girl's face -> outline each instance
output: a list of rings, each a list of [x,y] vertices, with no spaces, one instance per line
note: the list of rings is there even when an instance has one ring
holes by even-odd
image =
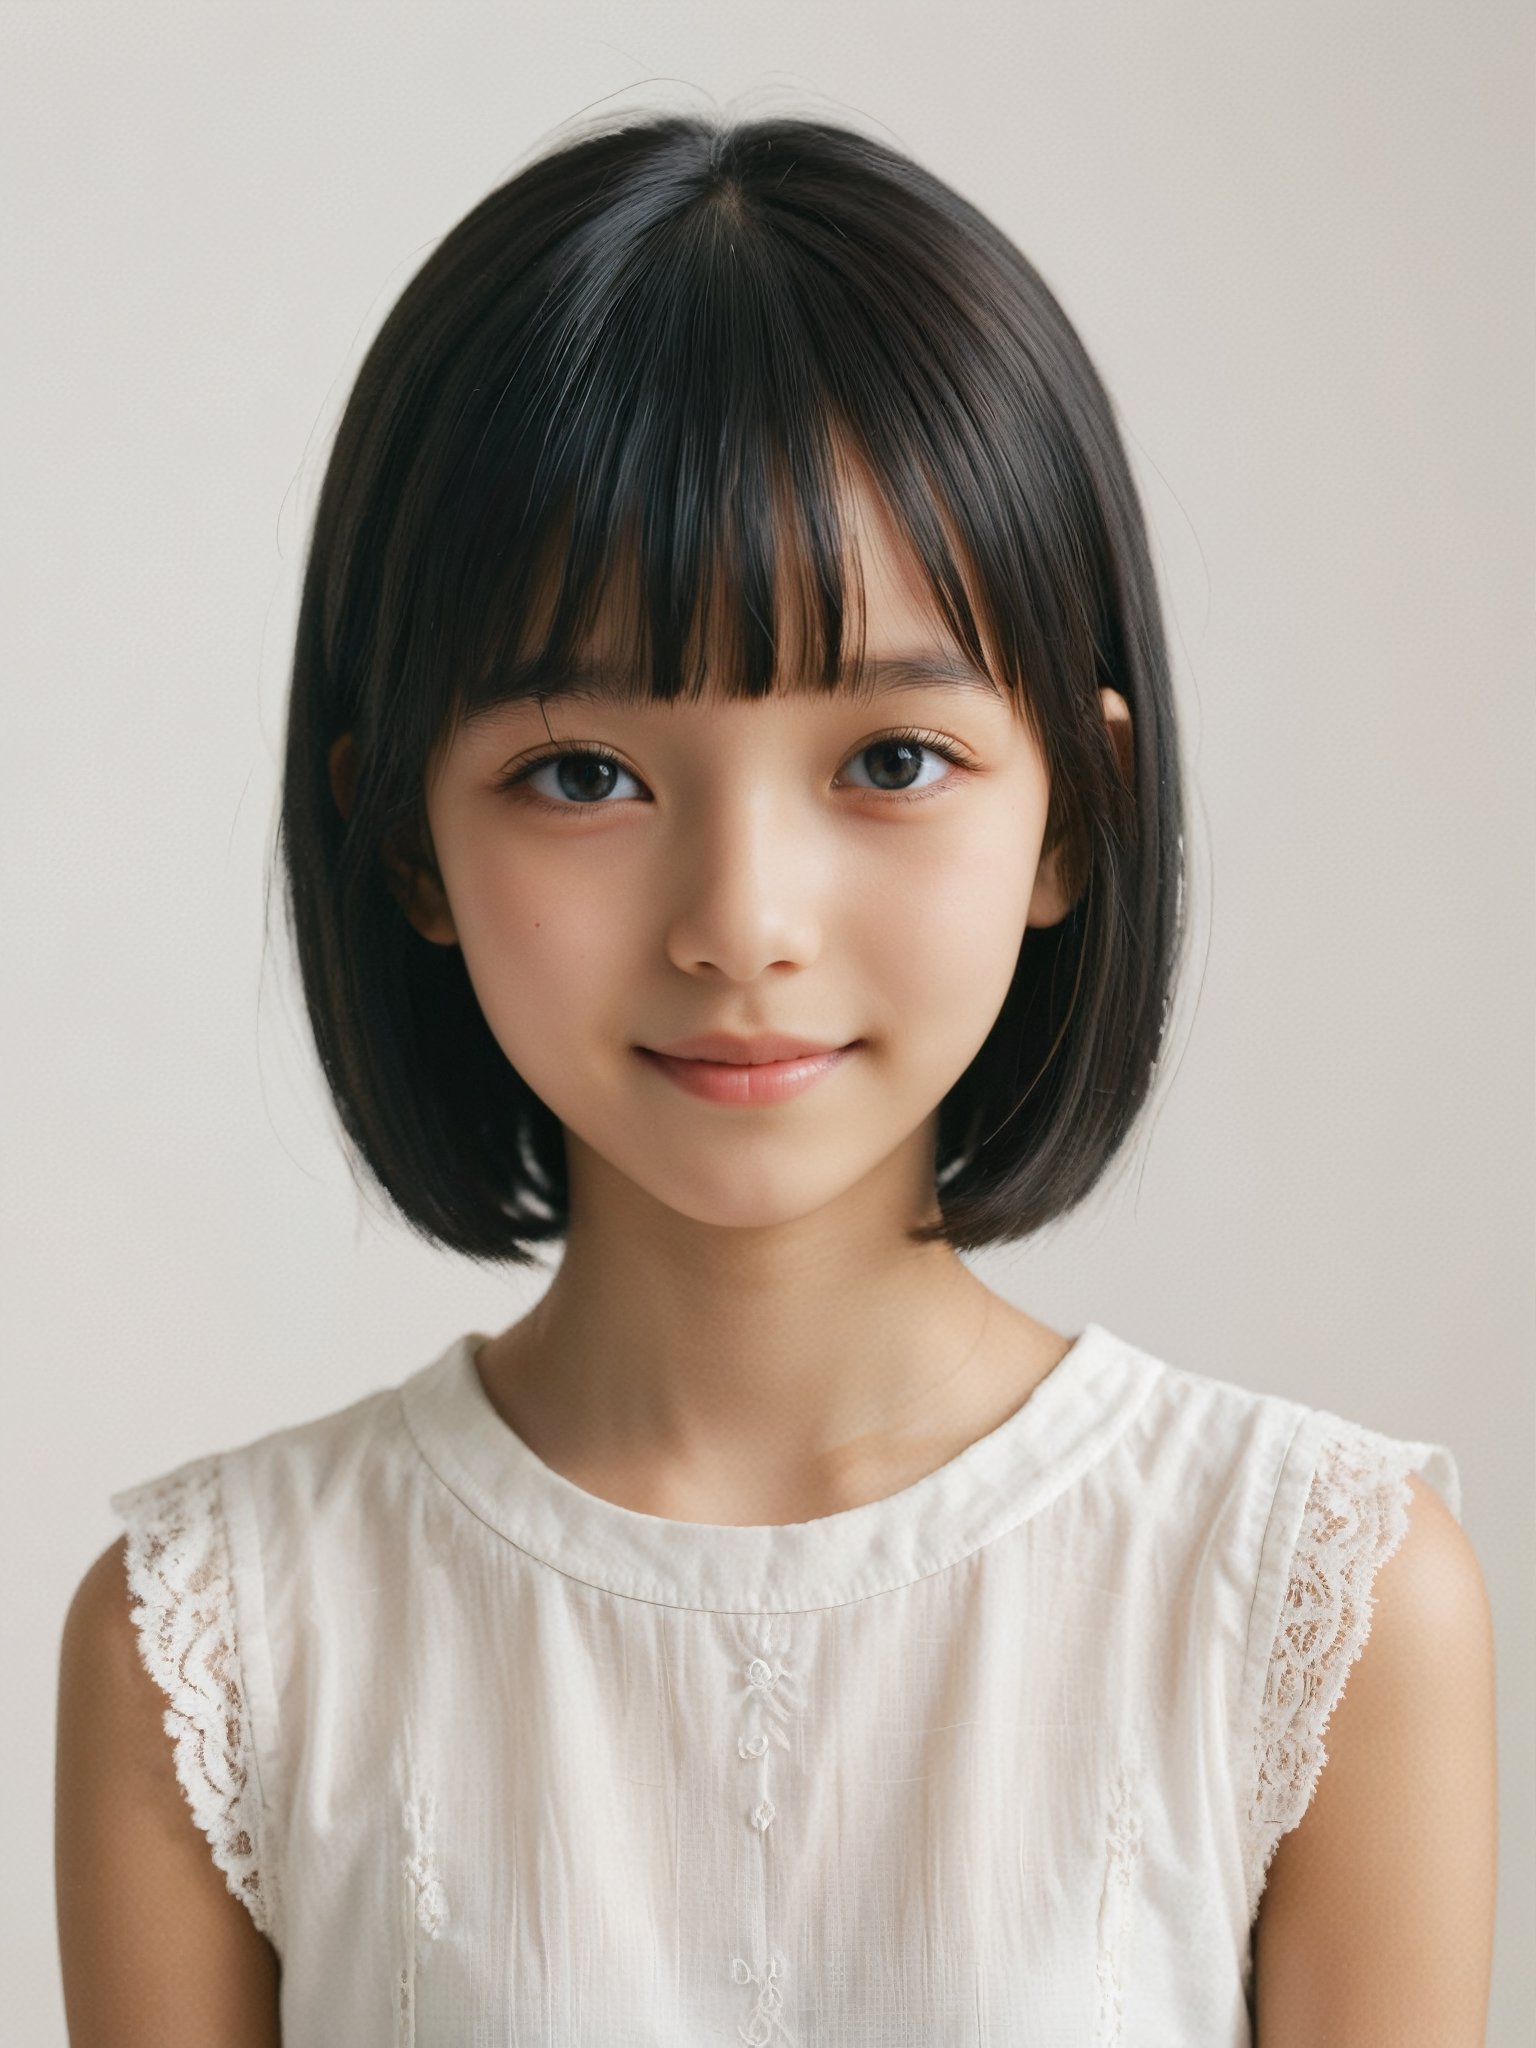
[[[931,1215],[936,1108],[986,1039],[1008,990],[1027,925],[1051,925],[1067,911],[1052,861],[1040,864],[1050,791],[1042,755],[1013,703],[978,679],[933,621],[916,568],[871,495],[849,506],[865,584],[867,662],[940,662],[964,682],[894,669],[871,698],[791,692],[763,700],[622,704],[555,698],[507,707],[451,738],[428,783],[427,815],[443,891],[413,881],[408,914],[427,938],[459,945],[484,1015],[504,1054],[565,1127],[574,1220],[615,1174],[668,1209],[704,1223],[766,1228],[811,1213],[878,1173],[896,1176],[914,1217]],[[685,1090],[646,1051],[706,1032],[787,1034],[847,1050],[811,1087],[779,1101],[719,1102]],[[601,631],[584,654],[599,665],[616,647]]]

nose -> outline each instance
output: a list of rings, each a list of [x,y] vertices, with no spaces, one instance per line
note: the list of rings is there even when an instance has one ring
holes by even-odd
[[[807,966],[817,957],[822,941],[825,895],[831,881],[826,849],[801,814],[760,787],[733,800],[718,800],[677,843],[673,868],[665,885],[666,949],[671,962],[686,973],[712,972],[748,984],[772,966]]]

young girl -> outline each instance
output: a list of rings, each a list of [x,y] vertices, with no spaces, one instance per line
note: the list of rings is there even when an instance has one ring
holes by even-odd
[[[348,1139],[413,1230],[480,1261],[527,1265],[554,1239],[564,1257],[535,1309],[499,1334],[471,1331],[360,1401],[117,1492],[126,1533],[86,1575],[66,1625],[60,1684],[59,1907],[71,2039],[79,2043],[824,2048],[1480,2042],[1492,1922],[1492,1704],[1487,1608],[1450,1451],[1166,1363],[1093,1321],[1069,1337],[992,1292],[960,1255],[1023,1239],[1085,1199],[1127,1144],[1161,1061],[1183,939],[1184,815],[1175,707],[1142,517],[1107,394],[1037,271],[972,205],[891,148],[819,121],[663,118],[583,134],[495,190],[441,243],[388,317],[350,395],[320,500],[298,622],[279,841],[318,1054]]]

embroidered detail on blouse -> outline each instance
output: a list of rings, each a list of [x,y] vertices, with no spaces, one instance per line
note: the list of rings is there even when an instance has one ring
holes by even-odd
[[[1250,1808],[1247,1871],[1249,1921],[1252,1926],[1271,1862],[1283,1834],[1296,1826],[1309,1804],[1327,1756],[1322,1734],[1344,1689],[1348,1669],[1362,1651],[1370,1631],[1372,1582],[1406,1535],[1411,1494],[1408,1482],[1409,1454],[1401,1445],[1362,1428],[1344,1427],[1322,1440],[1292,1560],[1288,1587],[1268,1666],[1255,1740],[1255,1789]]]
[[[783,1959],[774,1953],[760,1972],[754,1972],[744,1958],[737,1954],[732,1961],[733,1980],[739,1984],[758,1985],[758,1993],[748,2022],[737,2029],[739,2039],[749,2048],[767,2048],[774,2039],[790,2040],[780,2015],[784,1999],[778,1983]]]
[[[737,1754],[744,1760],[758,1762],[761,1767],[756,1775],[758,1796],[746,1809],[748,1824],[761,1834],[767,1831],[777,1814],[769,1792],[769,1749],[771,1744],[786,1750],[790,1744],[783,1724],[789,1715],[791,1683],[786,1683],[785,1668],[762,1653],[750,1657],[742,1670],[746,1685],[746,1704],[755,1726],[737,1738]],[[762,1622],[760,1650],[768,1651],[772,1640],[772,1619]]]
[[[415,2039],[416,2013],[415,1996],[418,1936],[435,1941],[448,1922],[448,1906],[438,1871],[432,1836],[436,1818],[436,1795],[425,1791],[405,1800],[405,1823],[410,1848],[402,1863],[407,1889],[405,1944],[406,1960],[399,1973],[397,1988],[397,2048],[410,2048]]]
[[[746,1821],[766,1850],[766,1836],[778,1813],[769,1792],[771,1750],[790,1748],[785,1724],[799,1704],[793,1670],[773,1648],[783,1639],[787,1625],[782,1616],[755,1618],[749,1625],[753,1651],[739,1667],[744,1683],[738,1696],[747,1726],[737,1734],[735,1750],[742,1763],[755,1764],[755,1798],[744,1806]],[[793,2043],[797,2038],[781,2014],[785,1999],[780,1979],[786,1965],[782,1954],[774,1949],[755,1972],[743,1954],[734,1954],[730,1966],[734,1983],[758,1987],[746,2022],[737,2026],[737,2035],[746,2048],[768,2048],[771,2043]],[[759,1933],[766,1948],[768,1932],[765,1919]]]
[[[271,1873],[261,1866],[257,1793],[247,1764],[254,1754],[240,1659],[221,1486],[221,1461],[216,1455],[112,1496],[112,1506],[127,1523],[126,1570],[141,1660],[169,1701],[162,1724],[174,1741],[176,1777],[231,1893],[245,1903],[259,1931],[270,1933],[274,1903]]]
[[[1119,2048],[1123,2033],[1123,1981],[1126,1949],[1133,1908],[1135,1879],[1142,1846],[1141,1824],[1135,1801],[1135,1757],[1121,1762],[1114,1782],[1113,1801],[1107,1824],[1107,1859],[1098,1917],[1096,1971],[1097,2010],[1095,2048]]]
[[[429,1939],[436,1939],[447,1922],[447,1904],[438,1872],[431,1834],[436,1818],[436,1796],[426,1791],[407,1803],[406,1820],[412,1846],[405,1863],[405,1873],[413,1889],[416,1927]]]

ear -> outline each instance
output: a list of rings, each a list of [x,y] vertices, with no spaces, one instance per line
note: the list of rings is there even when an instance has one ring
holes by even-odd
[[[392,893],[417,933],[434,943],[449,945],[457,943],[457,933],[431,848],[421,848],[413,859],[398,832],[387,835],[380,852]],[[357,758],[352,732],[346,732],[334,742],[328,753],[328,768],[333,797],[343,818],[349,818],[356,796]]]
[[[1061,921],[1073,906],[1080,891],[1070,890],[1066,880],[1066,845],[1061,841],[1043,854],[1037,871],[1026,922],[1028,926],[1051,926]],[[1131,789],[1134,785],[1133,731],[1128,703],[1120,693],[1106,686],[1100,690],[1101,706],[1122,780]]]

